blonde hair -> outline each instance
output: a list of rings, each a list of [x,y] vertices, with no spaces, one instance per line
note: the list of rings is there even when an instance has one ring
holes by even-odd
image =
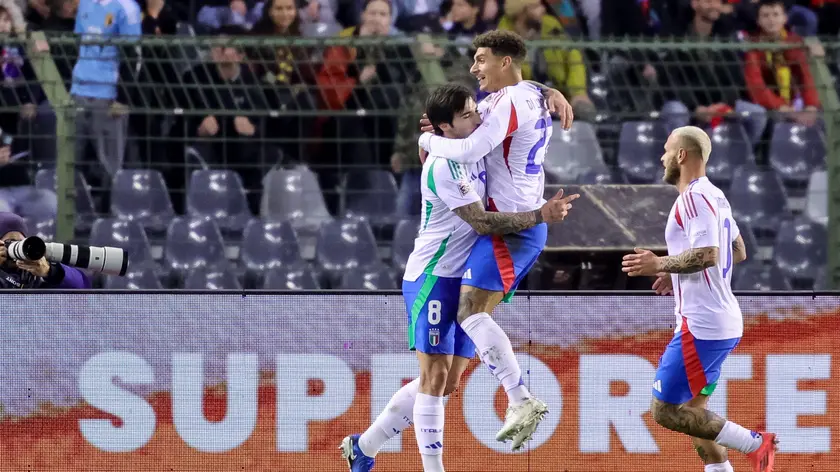
[[[27,26],[20,6],[13,0],[0,0],[0,10],[4,10],[8,13],[11,20],[13,33],[22,34],[26,33]]]
[[[680,139],[683,146],[689,150],[695,151],[699,153],[704,163],[708,162],[712,147],[711,139],[705,131],[698,127],[694,126],[686,126],[678,128],[673,131],[673,135]]]

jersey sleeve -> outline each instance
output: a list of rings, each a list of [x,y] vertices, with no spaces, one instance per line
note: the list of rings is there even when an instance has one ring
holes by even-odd
[[[426,132],[419,138],[419,145],[432,154],[464,164],[474,164],[501,144],[505,139],[516,131],[518,127],[517,114],[509,93],[502,93],[483,119],[483,123],[468,137],[463,139],[452,139],[439,136]]]
[[[482,200],[470,184],[468,178],[468,174],[464,166],[452,161],[438,158],[435,162],[432,170],[429,174],[429,187],[443,202],[450,210],[453,210]]]
[[[120,35],[131,36],[138,36],[142,35],[141,16],[140,10],[136,3],[132,1],[124,2],[120,2],[123,6],[122,14],[120,15],[119,32]]]
[[[680,197],[679,203],[682,207],[685,225],[684,229],[688,237],[691,249],[705,247],[720,247],[717,213],[718,210],[714,207],[712,202],[701,194],[693,192],[687,192]]]

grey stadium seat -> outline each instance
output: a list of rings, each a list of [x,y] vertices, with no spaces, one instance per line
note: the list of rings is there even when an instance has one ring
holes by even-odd
[[[91,246],[108,246],[122,248],[128,252],[130,267],[154,264],[149,241],[145,232],[138,222],[111,218],[97,219],[92,229],[89,241]]]
[[[187,212],[189,216],[211,219],[217,223],[222,231],[241,232],[252,217],[249,209],[245,190],[241,178],[236,172],[229,170],[197,170],[192,173],[187,192]]]
[[[397,184],[392,173],[384,170],[372,170],[361,172],[352,172],[345,175],[342,187],[345,193],[345,217],[361,217],[369,219],[375,225],[389,224],[394,222],[396,218]]]
[[[756,262],[747,262],[735,266],[733,274],[733,289],[738,290],[761,291],[776,291],[793,290],[790,281],[775,267],[765,267]]]
[[[95,207],[90,186],[81,172],[74,171],[76,224],[81,230],[89,230],[95,218]],[[56,191],[57,187],[56,169],[50,168],[39,170],[35,176],[35,188]]]
[[[367,269],[351,269],[342,273],[341,282],[339,288],[347,290],[391,290],[397,288],[393,274],[384,266]]]
[[[419,221],[415,220],[402,220],[397,223],[394,231],[394,235],[392,245],[392,266],[402,274],[405,270],[407,261],[409,256],[413,250],[415,239],[417,235],[419,227]]]
[[[706,169],[707,175],[712,182],[725,186],[731,182],[734,170],[742,165],[755,163],[755,159],[750,141],[744,128],[740,123],[728,123],[724,122],[712,129],[706,130],[712,140],[712,151]]]
[[[212,221],[184,218],[176,218],[170,224],[167,231],[164,251],[165,263],[168,269],[180,272],[185,272],[198,267],[221,265],[226,261],[223,240],[218,226]]]
[[[109,289],[116,289],[147,290],[162,289],[161,283],[157,276],[153,267],[149,266],[145,266],[129,270],[124,277],[114,276],[106,276],[104,288]]]
[[[371,229],[367,221],[354,219],[342,219],[325,223],[321,228],[318,238],[316,250],[316,261],[318,268],[326,272],[332,283],[338,282],[342,271],[350,269],[369,267],[380,263],[378,249]]]
[[[175,216],[168,189],[160,172],[153,170],[130,170],[124,169],[117,172],[113,179],[111,194],[111,214],[118,218],[138,221],[145,229],[155,231],[164,231]]]
[[[619,137],[618,156],[618,165],[632,183],[648,183],[653,182],[658,168],[662,166],[660,159],[664,151],[664,145],[667,139],[667,132],[663,124],[656,122],[631,121],[623,123]]]
[[[771,169],[761,169],[748,165],[738,168],[733,174],[733,179],[727,197],[732,207],[733,216],[739,223],[743,222],[749,224],[755,231],[774,233],[776,232],[782,219],[789,217],[790,213],[788,209],[787,194],[778,176]]]
[[[828,224],[828,177],[826,171],[819,171],[811,174],[809,181],[807,192],[805,213],[811,220],[824,226]]]
[[[803,184],[808,180],[812,172],[825,165],[826,149],[822,133],[817,126],[808,127],[789,122],[779,122],[775,124],[770,144],[769,157],[770,164],[786,183]]]
[[[223,265],[212,267],[198,267],[190,271],[186,277],[184,285],[184,289],[195,290],[241,290],[242,286],[229,266]]]
[[[815,280],[818,268],[825,263],[827,256],[827,237],[825,228],[800,216],[797,220],[784,223],[778,232],[774,246],[773,258],[777,266],[786,277],[793,279]]]
[[[273,268],[300,265],[303,261],[296,233],[288,221],[265,221],[253,218],[247,225],[244,232],[240,252],[240,259],[246,271],[249,280],[260,280],[264,272]]]
[[[607,167],[604,161],[603,154],[593,126],[589,123],[581,121],[575,121],[569,131],[563,131],[558,120],[552,123],[553,129],[552,137],[548,146],[543,166],[546,173],[563,182],[574,182],[581,175],[586,173],[607,171]]]
[[[273,290],[312,290],[320,288],[316,278],[308,265],[302,264],[301,265],[290,267],[279,267],[269,270],[265,276],[263,288]]]

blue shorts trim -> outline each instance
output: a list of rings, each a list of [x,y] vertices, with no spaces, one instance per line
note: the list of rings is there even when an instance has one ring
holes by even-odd
[[[465,267],[465,273],[462,284],[494,292],[502,292],[507,295],[511,295],[536,262],[544,248],[547,240],[547,225],[544,223],[518,233],[503,236],[493,235],[485,235],[479,236],[467,260]]]
[[[475,345],[457,322],[457,316],[461,282],[461,278],[446,278],[423,274],[415,282],[403,281],[402,290],[407,310],[409,326],[408,333],[409,349],[428,354],[454,355],[471,359],[475,354]]]
[[[676,334],[661,357],[655,376],[652,392],[653,396],[661,401],[672,404],[682,404],[697,396],[704,388],[717,382],[720,376],[721,368],[725,360],[738,344],[741,338],[736,338],[721,340],[702,340],[694,338],[690,332],[683,331]]]

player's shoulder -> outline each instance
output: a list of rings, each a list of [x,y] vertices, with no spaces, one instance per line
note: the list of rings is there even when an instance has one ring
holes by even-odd
[[[689,186],[686,193],[690,200],[689,202],[693,205],[701,204],[710,208],[715,212],[721,208],[729,208],[729,204],[724,192],[705,177],[692,182]]]
[[[115,0],[117,4],[126,16],[129,21],[133,23],[135,22],[139,22],[140,18],[141,10],[139,4],[134,0]]]
[[[466,172],[464,166],[456,162],[440,157],[434,156],[430,156],[426,163],[430,165],[429,172],[432,172],[435,180],[444,182],[457,181],[462,179]]]

